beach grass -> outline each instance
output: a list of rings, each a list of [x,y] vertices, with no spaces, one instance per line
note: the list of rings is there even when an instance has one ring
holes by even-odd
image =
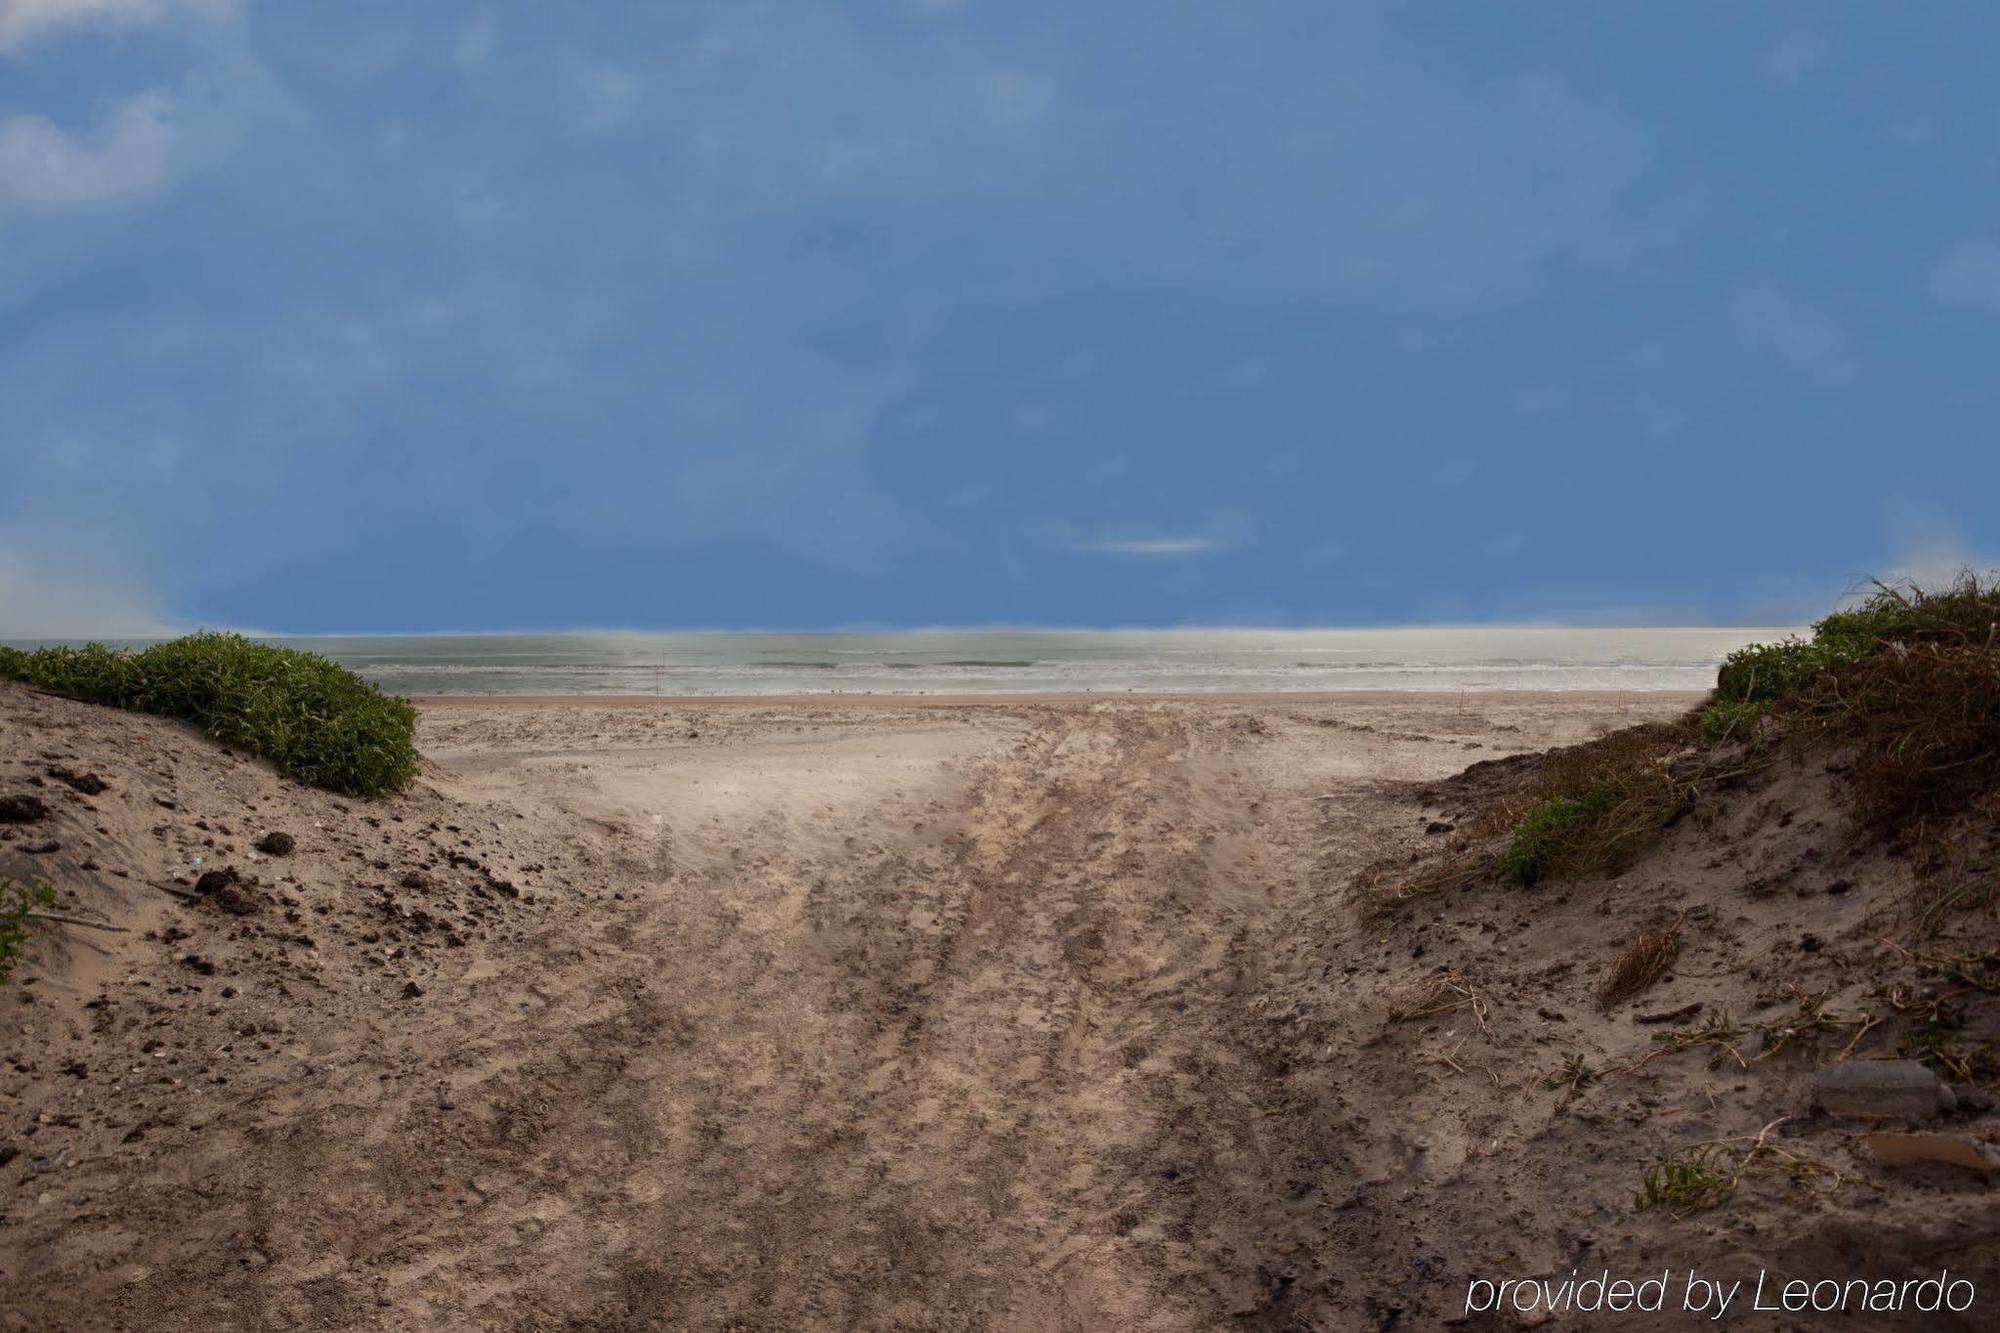
[[[1684,719],[1623,729],[1540,757],[1527,780],[1472,820],[1470,835],[1416,866],[1394,855],[1364,869],[1357,881],[1371,913],[1385,913],[1413,897],[1470,884],[1489,875],[1520,887],[1591,872],[1616,873],[1705,796],[1766,765],[1782,751],[1834,753],[1854,773],[1854,817],[1909,840],[1938,818],[1956,815],[2000,786],[2000,581],[1967,573],[1938,588],[1881,583],[1863,601],[1817,621],[1810,636],[1748,646],[1728,655],[1710,699]],[[1964,874],[1939,878],[1939,909],[2000,901],[2000,875],[1969,866]]]
[[[1892,645],[1923,645],[1991,650],[1995,645],[1995,625],[2000,622],[2000,585],[1967,571],[1939,589],[1927,589],[1914,584],[1876,583],[1876,590],[1853,608],[1832,613],[1814,624],[1810,638],[1793,636],[1774,644],[1751,644],[1729,655],[1720,669],[1714,698],[1701,713],[1703,739],[1714,742],[1743,734],[1754,720],[1785,696],[1805,693],[1829,676],[1881,654]]]
[[[5,980],[23,951],[35,921],[35,914],[52,906],[56,897],[52,887],[45,881],[36,878],[22,884],[6,877],[0,877],[0,980]]]
[[[0,676],[79,700],[184,720],[223,743],[269,760],[279,771],[303,783],[350,795],[378,795],[401,789],[416,775],[415,710],[406,700],[385,695],[358,676],[319,654],[257,643],[234,633],[201,632],[132,652],[94,643],[79,647],[52,647],[29,651],[0,647]]]

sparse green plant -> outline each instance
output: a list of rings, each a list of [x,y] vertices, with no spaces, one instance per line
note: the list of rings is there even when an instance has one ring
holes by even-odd
[[[2000,618],[2000,587],[1967,571],[1941,589],[1929,590],[1910,583],[1876,583],[1874,592],[1851,608],[1830,614],[1814,624],[1810,637],[1791,636],[1774,644],[1751,644],[1730,654],[1720,669],[1714,698],[1699,714],[1702,739],[1711,744],[1743,736],[1753,722],[1782,698],[1818,689],[1826,679],[1881,653],[1890,644],[1992,648]]]
[[[97,644],[0,653],[0,675],[76,699],[188,721],[224,743],[270,760],[280,771],[304,783],[352,795],[377,795],[402,788],[416,774],[415,709],[405,700],[389,696],[322,655],[253,642],[239,635],[203,632],[131,652]]]
[[[1357,878],[1357,897],[1369,915],[1385,915],[1410,898],[1473,885],[1490,874],[1519,887],[1579,873],[1618,871],[1705,796],[1809,746],[1831,748],[1853,780],[1855,822],[1889,829],[1903,842],[1928,887],[1911,911],[1925,935],[1942,927],[1949,915],[2000,904],[2000,874],[1981,858],[1962,856],[1954,863],[1931,827],[1993,797],[2000,780],[2000,581],[1966,574],[1940,589],[1881,583],[1861,602],[1819,620],[1809,636],[1746,647],[1726,658],[1708,704],[1677,722],[1634,726],[1540,756],[1519,783],[1460,825],[1467,831],[1429,857],[1407,851],[1369,865]]]
[[[1681,1146],[1647,1167],[1634,1201],[1635,1212],[1665,1207],[1676,1220],[1721,1203],[1747,1178],[1780,1176],[1808,1196],[1838,1187],[1842,1178],[1833,1167],[1772,1142],[1771,1134],[1788,1116],[1765,1125],[1757,1135],[1707,1141]]]
[[[55,891],[47,882],[38,878],[22,883],[0,876],[0,981],[4,981],[11,973],[14,964],[19,958],[34,927],[35,915],[53,906],[56,901]]]
[[[1951,1082],[1963,1085],[1990,1084],[2000,1080],[2000,1054],[1993,1043],[1972,1041],[1964,1034],[1965,1016],[1958,1007],[1935,1000],[1924,1007],[1920,1021],[1899,1044],[1898,1053],[1906,1058],[1921,1061]]]
[[[1698,787],[1675,772],[1668,755],[1610,773],[1577,796],[1556,797],[1529,808],[1514,829],[1495,866],[1503,880],[1526,888],[1552,875],[1616,870],[1653,836],[1686,810]]]
[[[1613,807],[1617,793],[1607,785],[1600,785],[1576,797],[1553,798],[1530,808],[1517,825],[1497,865],[1503,880],[1526,887],[1540,879],[1564,846],[1580,831]]]
[[[1642,1212],[1664,1207],[1677,1218],[1716,1204],[1734,1190],[1739,1180],[1734,1161],[1722,1144],[1703,1144],[1674,1152],[1647,1167],[1634,1202],[1635,1211]]]
[[[1740,739],[1750,735],[1756,722],[1769,711],[1771,700],[1716,700],[1702,709],[1700,715],[1700,735],[1704,744],[1717,745],[1731,739]]]
[[[1828,1012],[1826,1007],[1831,991],[1807,992],[1793,984],[1790,989],[1797,1002],[1797,1012],[1782,1019],[1754,1025],[1763,1046],[1753,1060],[1760,1062],[1772,1058],[1795,1041],[1812,1043],[1824,1031],[1854,1025],[1864,1032],[1877,1021],[1870,1015],[1851,1018]]]
[[[1597,1080],[1597,1071],[1592,1068],[1581,1053],[1571,1053],[1560,1068],[1545,1081],[1545,1088],[1564,1093],[1557,1105],[1558,1114],[1566,1110],[1570,1103]]]
[[[1713,1011],[1694,1027],[1674,1029],[1653,1035],[1652,1042],[1654,1049],[1636,1062],[1618,1069],[1603,1072],[1621,1075],[1630,1074],[1662,1056],[1700,1047],[1711,1047],[1720,1053],[1726,1053],[1737,1061],[1739,1066],[1747,1068],[1748,1064],[1737,1049],[1737,1045],[1748,1032],[1725,1011]]]

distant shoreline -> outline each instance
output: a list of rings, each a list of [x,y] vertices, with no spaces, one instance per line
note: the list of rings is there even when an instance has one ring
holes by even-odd
[[[667,694],[540,694],[456,692],[405,696],[420,708],[594,706],[623,708],[653,706],[851,705],[964,707],[1111,702],[1207,703],[1225,705],[1324,702],[1424,703],[1557,700],[1594,703],[1635,698],[1666,703],[1680,697],[1691,705],[1708,697],[1707,690],[1657,689],[1503,689],[1463,690],[1360,689],[1337,691],[1156,692],[1140,691],[999,691],[972,693],[815,692],[723,695]]]

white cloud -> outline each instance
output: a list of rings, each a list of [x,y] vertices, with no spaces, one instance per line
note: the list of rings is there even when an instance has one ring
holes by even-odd
[[[1184,558],[1209,554],[1225,548],[1225,543],[1215,538],[1200,536],[1183,536],[1136,539],[1108,539],[1090,543],[1085,549],[1098,552],[1152,558]]]
[[[0,50],[15,50],[42,31],[75,25],[110,26],[149,21],[157,17],[159,8],[156,0],[0,0]]]
[[[1798,88],[1822,68],[1826,60],[1826,50],[1816,38],[1795,34],[1784,39],[1765,54],[1760,71],[1767,86],[1780,91],[1789,91]]]
[[[160,93],[146,93],[121,102],[87,135],[72,134],[39,114],[23,114],[0,120],[0,206],[58,207],[152,192],[165,182],[173,144],[172,102]]]
[[[1982,306],[2000,312],[2000,247],[1983,241],[1963,245],[1946,257],[1934,271],[1931,285],[1933,294],[1946,301]]]
[[[18,50],[44,34],[78,26],[102,31],[157,22],[173,9],[219,14],[233,9],[233,0],[0,0],[0,51]]]
[[[1826,380],[1845,378],[1855,368],[1843,332],[1832,320],[1770,288],[1760,288],[1745,294],[1737,303],[1735,313],[1738,326],[1747,338],[1772,350],[1799,371]]]
[[[453,59],[463,69],[469,71],[485,65],[491,58],[497,46],[497,29],[490,16],[482,15],[461,31],[453,50]]]
[[[574,72],[575,88],[580,105],[577,114],[577,123],[585,130],[602,131],[614,128],[628,121],[639,107],[643,86],[639,77],[627,70],[612,65],[595,63],[582,66]]]

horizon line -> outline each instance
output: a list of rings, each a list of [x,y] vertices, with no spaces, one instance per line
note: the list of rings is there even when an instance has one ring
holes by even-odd
[[[289,640],[360,638],[485,638],[583,636],[873,636],[986,633],[1090,634],[1247,633],[1450,632],[1509,630],[1739,631],[1796,632],[1810,627],[1810,621],[1666,622],[1533,619],[1513,620],[1299,624],[1248,623],[1087,625],[1010,622],[892,626],[860,624],[825,628],[742,627],[654,628],[587,626],[553,628],[289,631],[229,626],[202,626],[184,629],[57,635],[10,635],[0,638],[0,644],[73,644],[97,641],[165,641],[197,633],[231,633],[254,639]]]

